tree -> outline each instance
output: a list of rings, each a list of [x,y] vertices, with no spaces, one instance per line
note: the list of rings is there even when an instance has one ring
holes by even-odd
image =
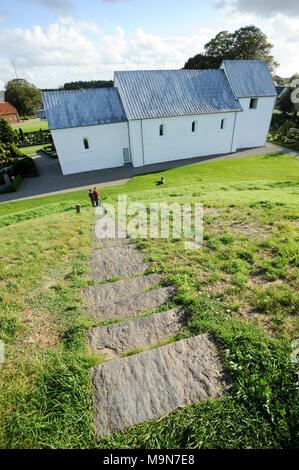
[[[272,71],[279,65],[270,54],[273,45],[269,43],[267,37],[260,29],[253,25],[242,27],[233,33],[226,31],[222,31],[216,35],[214,39],[210,40],[204,47],[205,52],[189,59],[185,64],[184,68],[218,68],[221,61],[229,59],[234,60],[265,60]]]
[[[197,54],[197,55],[189,59],[185,64],[184,68],[187,69],[218,69],[221,63],[222,59],[222,58],[207,56],[203,54]]]
[[[10,143],[14,143],[16,140],[16,136],[13,129],[12,128],[8,122],[4,118],[0,118],[0,142],[4,144]]]
[[[89,81],[84,81],[68,82],[63,85],[62,89],[67,90],[72,90],[81,89],[92,88],[113,87],[113,81],[111,80],[107,81],[103,80],[93,80]]]
[[[277,75],[275,75],[274,74],[273,79],[277,84],[279,86],[283,86],[287,80]]]
[[[295,111],[295,102],[294,104],[291,100],[291,95],[294,88],[288,87],[288,88],[282,95],[279,99],[278,102],[278,107],[282,113],[286,115],[289,113],[294,113]]]
[[[34,114],[35,109],[41,107],[42,103],[41,92],[35,85],[31,84],[25,79],[13,79],[6,84],[6,93],[5,91],[6,100],[14,106],[16,107],[20,115],[25,116]]]
[[[283,125],[281,132],[282,137],[283,136],[286,136],[288,134],[290,125],[289,126],[289,122],[290,121],[286,120]]]

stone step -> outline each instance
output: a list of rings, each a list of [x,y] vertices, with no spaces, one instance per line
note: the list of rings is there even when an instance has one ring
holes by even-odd
[[[133,241],[129,238],[123,239],[113,238],[115,239],[98,239],[93,237],[92,239],[96,247],[104,247],[102,248],[111,247],[119,247],[124,246],[122,247],[130,246],[130,243]]]
[[[134,248],[128,249],[130,248],[116,247],[111,247],[101,250],[93,250],[92,255],[94,261],[98,261],[102,263],[108,263],[112,266],[115,265],[117,266],[124,263],[129,264],[138,264],[143,262],[146,254],[141,253],[138,249]]]
[[[89,278],[98,282],[106,280],[116,278],[114,277],[123,278],[144,274],[145,272],[151,264],[151,263],[124,264],[112,265],[107,262],[103,263],[97,262],[92,262],[87,264],[93,271],[89,272],[88,275]]]
[[[100,247],[98,246],[94,249],[92,250],[91,255],[92,259],[94,256],[92,255],[96,254],[97,258],[101,255],[112,255],[116,256],[119,252],[122,255],[132,252],[141,253],[136,244],[131,243],[131,244],[122,245],[118,246],[104,246]]]
[[[108,354],[111,358],[111,353],[116,356],[122,354],[123,352],[132,350],[140,347],[144,347],[156,344],[160,341],[179,332],[186,320],[186,314],[182,309],[178,308],[138,318],[119,323],[94,328],[88,332],[88,339],[90,347],[94,352],[99,352],[102,354]]]
[[[146,275],[105,284],[89,287],[81,290],[86,303],[91,304],[99,303],[103,305],[111,302],[114,300],[124,297],[128,297],[128,294],[132,295],[150,288],[150,287],[159,285],[162,278],[161,274],[155,273],[154,274]]]
[[[92,227],[91,232],[91,237],[93,242],[98,246],[106,247],[121,246],[125,246],[131,243],[132,241],[131,237],[121,238],[116,237],[112,238],[101,238],[96,235],[95,227]]]
[[[85,306],[85,309],[92,319],[97,322],[109,320],[134,317],[140,313],[144,313],[148,311],[153,310],[160,307],[164,304],[171,300],[174,289],[170,287],[165,287],[126,297],[104,305],[97,304]]]
[[[217,350],[215,345],[208,334],[203,334],[134,355],[99,364],[91,369],[93,389],[93,400],[94,420],[97,440],[103,435],[108,435],[116,431],[120,431],[143,422],[161,417],[178,408],[187,406],[198,402],[220,397],[228,387],[228,381],[225,377],[226,373],[217,356]]]

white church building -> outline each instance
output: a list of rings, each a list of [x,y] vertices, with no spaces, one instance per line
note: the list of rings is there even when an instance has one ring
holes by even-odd
[[[122,71],[114,73],[114,87],[65,91],[44,92],[42,96],[47,120],[53,137],[63,174],[68,174],[117,167],[130,163],[135,167],[157,163],[203,156],[232,153],[239,149],[258,147],[265,145],[277,94],[266,62],[254,60],[224,60],[218,70],[170,70]]]

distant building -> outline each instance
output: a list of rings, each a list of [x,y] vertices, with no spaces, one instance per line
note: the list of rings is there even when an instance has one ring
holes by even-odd
[[[40,108],[42,109],[36,110],[36,113],[37,117],[41,119],[42,120],[46,120],[46,117],[44,108]]]
[[[277,99],[278,99],[285,93],[288,88],[288,87],[284,85],[285,86],[275,86],[275,87],[277,94]]]
[[[0,117],[4,118],[11,124],[17,123],[20,122],[18,112],[14,106],[7,102],[0,102]]]
[[[268,66],[265,61],[251,60],[224,60],[218,70],[155,70],[114,72],[114,87],[106,88],[46,92],[42,94],[45,112],[61,165],[63,174],[67,174],[107,168],[119,167],[129,163],[136,167],[157,163],[210,155],[232,153],[238,149],[265,146],[273,110],[277,95]]]

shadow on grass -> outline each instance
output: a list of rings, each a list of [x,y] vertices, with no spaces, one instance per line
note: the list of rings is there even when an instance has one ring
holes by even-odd
[[[262,159],[270,159],[282,157],[280,156],[286,153],[283,151],[279,151],[281,152],[270,153],[263,156],[262,155]]]

